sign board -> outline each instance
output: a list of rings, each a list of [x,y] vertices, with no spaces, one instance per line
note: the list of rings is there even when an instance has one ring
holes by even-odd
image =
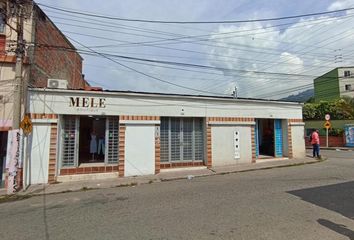
[[[325,120],[328,121],[330,120],[330,115],[328,114],[325,115]]]
[[[239,131],[234,131],[234,157],[235,159],[239,159],[240,157],[240,135]]]
[[[31,120],[28,115],[25,115],[23,120],[22,120],[20,124],[20,128],[22,129],[24,134],[27,135],[28,135],[32,132],[33,126],[32,122],[31,121]]]
[[[331,123],[328,121],[326,121],[324,125],[325,128],[327,129],[331,128]]]
[[[348,124],[347,126],[346,124],[344,128],[345,132],[345,143],[346,145],[344,146],[350,147],[354,147],[354,125],[352,125]]]

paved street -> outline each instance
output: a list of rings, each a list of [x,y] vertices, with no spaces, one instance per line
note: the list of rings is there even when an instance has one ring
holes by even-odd
[[[354,239],[354,152],[321,151],[323,155],[328,156],[329,160],[317,164],[214,176],[149,184],[133,187],[126,187],[34,197],[29,199],[0,205],[0,239],[166,239],[302,239]]]

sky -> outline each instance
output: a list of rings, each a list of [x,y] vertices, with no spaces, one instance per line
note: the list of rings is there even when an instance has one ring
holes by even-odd
[[[313,79],[339,66],[354,66],[354,10],[344,12],[276,21],[270,21],[237,23],[181,24],[144,23],[92,17],[52,9],[43,5],[81,12],[118,18],[172,21],[223,21],[273,18],[336,10],[354,7],[354,0],[308,0],[304,1],[274,0],[192,0],[92,0],[88,1],[78,0],[37,0],[43,10],[58,27],[81,52],[84,62],[83,72],[87,81],[93,86],[100,86],[106,89],[115,90],[206,95],[231,95],[236,86],[239,97],[277,99],[312,88]],[[136,58],[145,60],[139,62]]]

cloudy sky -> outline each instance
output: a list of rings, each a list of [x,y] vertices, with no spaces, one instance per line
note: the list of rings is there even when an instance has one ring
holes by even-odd
[[[354,10],[349,11],[308,17],[271,21],[235,23],[193,24],[172,24],[133,22],[105,18],[80,15],[72,12],[63,12],[43,5],[74,11],[117,18],[174,21],[200,22],[261,19],[330,11],[354,7],[354,0],[309,0],[305,1],[269,0],[153,0],[37,0],[41,7],[78,49],[82,51],[85,78],[94,86],[101,86],[106,89],[172,93],[230,95],[236,86],[240,97],[270,98],[275,99],[312,88],[312,79],[338,66],[354,65]]]

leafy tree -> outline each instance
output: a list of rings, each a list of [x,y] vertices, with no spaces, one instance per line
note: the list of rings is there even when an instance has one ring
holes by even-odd
[[[323,120],[323,119],[326,114],[330,114],[332,119],[337,120],[343,120],[354,119],[354,98],[347,97],[343,97],[343,98],[333,101],[321,101],[318,103],[307,103],[304,105],[303,112],[303,116],[305,120]]]

